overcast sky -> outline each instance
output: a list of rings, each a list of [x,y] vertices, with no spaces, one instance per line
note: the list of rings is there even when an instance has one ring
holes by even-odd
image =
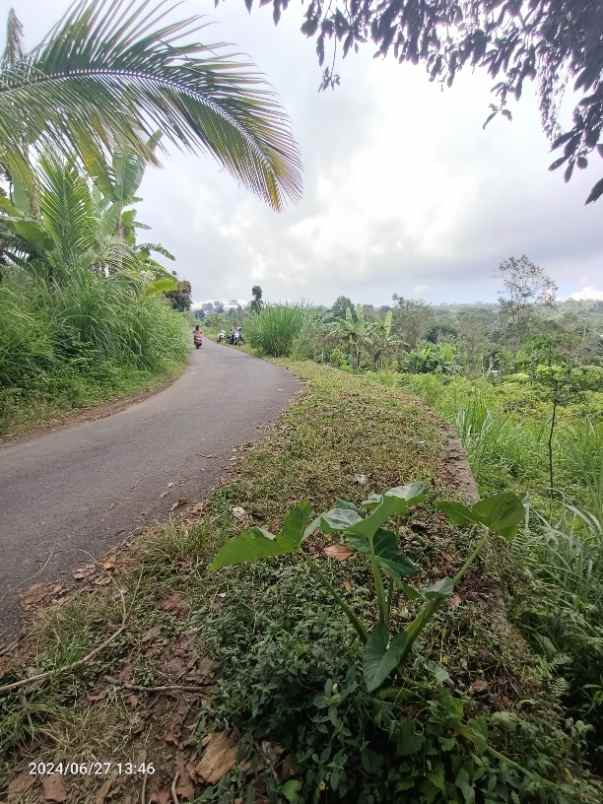
[[[562,172],[548,173],[551,158],[541,127],[535,97],[526,94],[513,110],[514,122],[498,119],[482,130],[490,99],[486,78],[466,73],[450,91],[428,82],[421,69],[372,58],[370,46],[340,64],[341,86],[334,91],[317,93],[320,76],[313,45],[299,33],[301,1],[292,0],[278,27],[273,26],[270,6],[247,14],[243,0],[229,0],[215,10],[212,0],[185,0],[182,12],[203,13],[216,22],[208,31],[208,41],[230,41],[249,54],[272,83],[289,115],[304,160],[304,199],[279,214],[272,212],[209,159],[174,152],[165,157],[163,169],[150,169],[144,179],[139,218],[153,227],[148,239],[163,242],[176,256],[178,273],[191,280],[195,300],[249,298],[252,284],[261,284],[265,299],[330,303],[341,293],[363,303],[387,304],[393,293],[437,303],[497,299],[496,266],[508,256],[526,254],[558,281],[561,297],[603,297],[603,201],[585,208],[584,199],[603,167],[602,160],[564,185]],[[0,0],[1,24],[12,4],[25,25],[27,45],[33,45],[68,6],[68,0]]]

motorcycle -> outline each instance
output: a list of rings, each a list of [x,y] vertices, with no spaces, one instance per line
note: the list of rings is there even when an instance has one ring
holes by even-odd
[[[224,331],[220,331],[217,338],[217,342],[220,343],[224,342],[226,335]]]
[[[243,337],[241,331],[235,331],[230,334],[229,339],[229,343],[232,345],[237,346],[244,343]]]

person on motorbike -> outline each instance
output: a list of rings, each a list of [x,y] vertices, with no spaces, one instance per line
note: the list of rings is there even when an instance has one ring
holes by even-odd
[[[202,329],[201,331],[200,325],[196,325],[193,334],[193,340],[195,347],[197,350],[202,346],[203,334]]]

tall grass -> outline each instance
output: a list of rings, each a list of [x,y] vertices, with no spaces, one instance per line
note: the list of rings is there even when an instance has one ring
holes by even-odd
[[[277,305],[266,305],[259,313],[251,316],[246,323],[247,338],[250,344],[258,353],[275,357],[286,356],[290,354],[293,342],[302,329],[304,321],[304,311],[300,306]]]
[[[603,523],[603,421],[596,422],[586,419],[578,424],[562,428],[559,435],[560,468],[562,477],[571,490],[572,496],[576,497]]]
[[[553,521],[534,511],[528,513],[524,529],[513,544],[517,564],[527,576],[529,583],[513,597],[512,614],[536,649],[546,657],[565,683],[565,699],[572,712],[592,726],[589,743],[594,747],[592,760],[599,769],[603,768],[603,655],[603,523],[592,512],[566,504]]]
[[[13,421],[42,414],[42,408],[67,408],[89,403],[123,390],[127,391],[173,364],[184,361],[188,346],[188,328],[186,320],[158,298],[145,297],[138,286],[130,280],[115,278],[107,279],[89,272],[77,272],[62,286],[51,285],[33,275],[13,271],[6,274],[0,284],[0,430],[6,430]]]
[[[424,399],[444,417],[455,424],[481,491],[491,493],[509,488],[526,495],[529,502],[524,528],[513,543],[514,573],[509,586],[512,616],[548,665],[553,681],[564,694],[570,714],[590,724],[591,759],[599,769],[603,764],[603,754],[599,753],[603,738],[603,422],[588,418],[576,404],[562,411],[554,442],[554,458],[557,481],[556,498],[551,502],[547,473],[547,444],[550,407],[536,396],[528,386],[492,385],[485,381],[431,376],[399,375],[398,383]],[[392,376],[383,379],[391,386]]]

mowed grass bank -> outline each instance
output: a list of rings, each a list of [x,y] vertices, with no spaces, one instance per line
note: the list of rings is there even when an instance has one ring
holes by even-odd
[[[354,633],[326,592],[316,586],[307,569],[307,560],[319,560],[341,595],[363,615],[370,617],[371,581],[360,561],[336,562],[322,555],[322,544],[312,539],[303,555],[209,574],[208,562],[227,538],[253,523],[275,531],[293,503],[306,498],[317,512],[331,507],[337,497],[359,502],[369,493],[421,478],[448,496],[456,491],[442,486],[442,428],[418,401],[355,376],[307,363],[286,364],[307,383],[306,391],[257,445],[242,450],[232,478],[184,520],[147,534],[130,548],[98,564],[85,589],[39,617],[13,659],[4,659],[2,684],[14,682],[37,671],[56,670],[83,657],[116,633],[111,645],[79,667],[0,697],[0,737],[4,761],[0,793],[26,786],[27,761],[152,762],[157,772],[144,783],[142,775],[118,773],[114,765],[106,777],[83,774],[62,779],[67,802],[105,801],[147,801],[194,800],[198,802],[251,802],[582,801],[597,801],[597,791],[584,781],[580,761],[580,732],[572,723],[565,723],[550,679],[506,620],[494,569],[504,558],[499,545],[464,582],[452,604],[436,616],[404,674],[395,700],[379,700],[365,691]],[[451,573],[466,556],[468,534],[452,528],[425,507],[396,528],[406,553],[423,568],[418,583]],[[36,780],[16,801],[43,801],[41,780]],[[414,616],[413,597],[394,615],[403,623]]]

